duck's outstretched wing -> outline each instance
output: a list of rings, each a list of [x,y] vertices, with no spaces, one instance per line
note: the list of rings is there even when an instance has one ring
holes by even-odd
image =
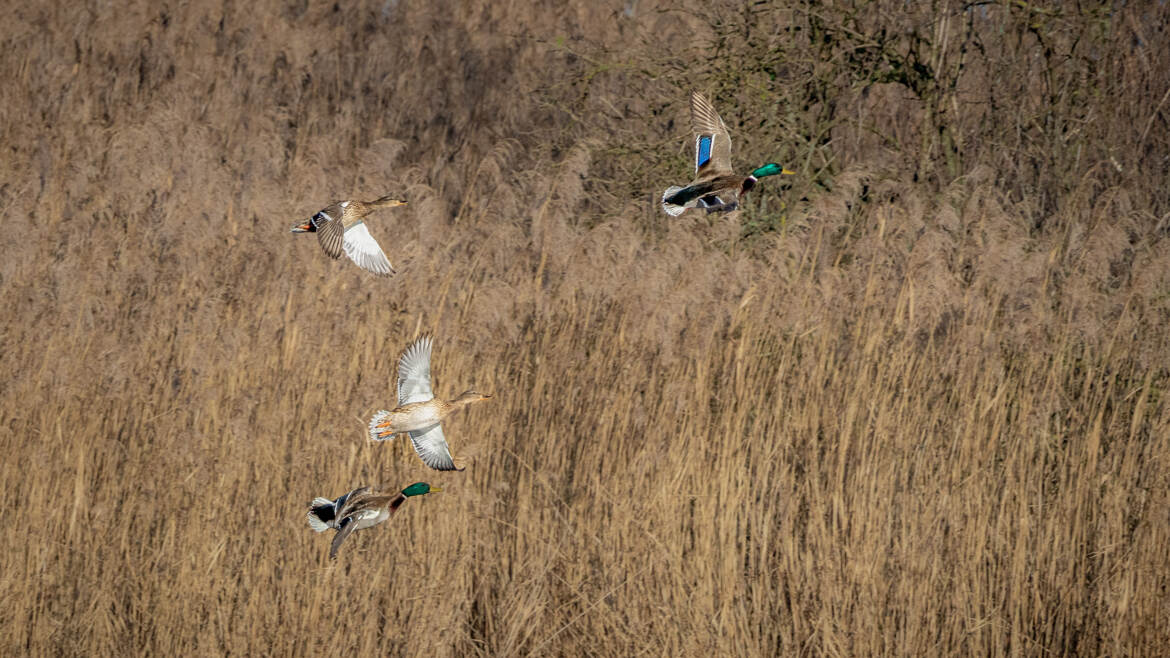
[[[364,222],[359,221],[344,232],[342,247],[346,255],[356,264],[363,269],[380,276],[388,276],[396,272],[378,243],[369,232]]]
[[[335,259],[339,258],[344,252],[344,237],[345,231],[342,222],[343,209],[336,203],[314,214],[310,221],[315,227],[320,246],[326,254]]]
[[[450,451],[440,424],[436,424],[428,428],[421,430],[413,430],[408,432],[411,438],[415,451],[425,464],[432,469],[444,471],[463,470],[455,467]]]
[[[356,527],[356,521],[351,517],[347,517],[342,520],[337,533],[331,544],[330,553],[330,558],[335,559],[341,545],[344,541],[353,531]]]
[[[430,336],[423,336],[408,347],[399,360],[398,371],[398,402],[399,406],[417,402],[423,402],[433,399],[430,374],[430,365],[432,350],[432,340]]]
[[[337,499],[336,504],[336,517],[338,524],[346,518],[353,515],[355,511],[361,509],[362,501],[371,495],[369,486],[364,486],[355,489]]]
[[[696,179],[733,173],[731,161],[731,138],[725,124],[712,105],[701,93],[692,91],[691,96],[691,113],[692,127],[695,137],[695,169]]]

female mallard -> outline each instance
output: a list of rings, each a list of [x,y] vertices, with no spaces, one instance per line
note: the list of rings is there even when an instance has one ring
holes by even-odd
[[[360,267],[375,274],[386,276],[395,273],[394,269],[377,242],[368,231],[363,220],[369,213],[378,208],[404,206],[407,202],[387,196],[370,202],[346,200],[335,203],[313,215],[309,221],[296,225],[290,231],[294,233],[316,232],[321,246],[328,255],[335,259],[340,257],[343,252]]]
[[[470,389],[454,400],[446,401],[434,398],[430,380],[430,363],[432,351],[432,338],[424,336],[411,345],[401,356],[398,366],[398,407],[392,410],[379,410],[370,420],[368,426],[370,439],[379,441],[391,439],[396,434],[405,432],[409,434],[416,452],[425,464],[435,470],[464,470],[455,468],[440,422],[455,411],[471,403],[489,399],[491,395],[480,394]]]
[[[311,502],[307,516],[309,524],[314,531],[319,532],[332,528],[338,531],[331,545],[330,558],[335,558],[341,544],[352,531],[368,528],[383,522],[389,518],[408,497],[442,491],[423,482],[417,482],[396,493],[382,493],[370,492],[368,487],[361,487],[332,500],[320,496]]]
[[[709,101],[700,93],[691,91],[691,113],[692,127],[695,134],[695,177],[686,187],[672,186],[666,189],[662,198],[662,205],[665,212],[672,216],[678,216],[688,209],[701,206],[709,212],[736,210],[739,198],[753,188],[760,178],[780,174],[793,175],[793,172],[773,163],[768,163],[755,170],[748,176],[736,175],[731,167],[731,139],[726,126]]]

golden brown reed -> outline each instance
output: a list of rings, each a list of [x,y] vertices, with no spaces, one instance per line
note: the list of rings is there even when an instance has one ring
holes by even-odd
[[[390,2],[370,3],[188,3],[180,8],[138,2],[114,11],[52,3],[19,7],[1,29],[7,102],[0,104],[0,208],[7,238],[0,247],[0,438],[6,530],[0,555],[0,648],[3,654],[148,655],[1155,655],[1170,643],[1170,411],[1166,408],[1170,265],[1166,255],[1166,7],[1076,15],[1014,2],[891,18],[905,3],[875,3],[872,15],[793,4],[690,3],[684,12],[651,3]],[[737,216],[666,218],[655,209],[662,187],[688,177],[685,92],[691,85],[710,91],[735,134],[737,163],[790,162],[804,172],[792,189],[764,184]],[[367,444],[364,420],[391,401],[398,352],[423,331],[436,334],[436,392],[449,396],[472,385],[496,396],[452,421],[446,435],[466,473],[424,471],[405,443]],[[394,193],[412,204],[369,223],[401,274],[387,281],[325,258],[286,227],[332,200]],[[355,539],[335,564],[304,521],[305,502],[373,482],[404,486],[420,479],[444,488]],[[907,60],[903,78],[863,57],[891,20],[900,36],[880,61]]]

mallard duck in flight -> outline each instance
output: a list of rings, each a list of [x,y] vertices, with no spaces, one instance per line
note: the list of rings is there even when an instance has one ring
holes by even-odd
[[[330,551],[330,558],[335,558],[342,543],[353,531],[368,528],[386,521],[402,504],[409,497],[442,491],[423,482],[416,482],[398,492],[392,493],[371,492],[369,486],[355,489],[333,500],[319,496],[311,502],[307,516],[309,524],[314,531],[321,532],[331,528],[337,530]]]
[[[430,365],[432,350],[432,339],[425,335],[408,347],[399,360],[398,369],[398,407],[392,410],[379,410],[368,423],[369,438],[379,441],[389,440],[399,433],[408,433],[416,452],[426,465],[435,470],[459,470],[455,466],[440,423],[445,417],[467,405],[492,397],[469,389],[450,402],[435,398],[432,392],[430,377]]]
[[[375,209],[395,207],[406,205],[405,201],[387,196],[370,202],[347,200],[337,202],[316,213],[307,221],[292,227],[291,233],[317,233],[320,245],[327,254],[335,259],[344,254],[360,267],[377,275],[386,276],[393,274],[395,270],[377,242],[368,231],[363,219]]]
[[[692,128],[695,135],[695,178],[685,187],[671,186],[665,190],[662,199],[662,206],[667,215],[678,216],[689,208],[701,207],[710,212],[736,210],[739,198],[753,188],[760,178],[779,174],[790,175],[795,173],[774,163],[765,164],[746,176],[734,174],[731,163],[731,138],[726,126],[709,101],[700,93],[692,91],[690,96]]]

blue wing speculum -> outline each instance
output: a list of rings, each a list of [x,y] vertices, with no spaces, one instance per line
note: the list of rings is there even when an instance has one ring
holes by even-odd
[[[696,140],[696,172],[710,161],[714,135],[699,135]]]

